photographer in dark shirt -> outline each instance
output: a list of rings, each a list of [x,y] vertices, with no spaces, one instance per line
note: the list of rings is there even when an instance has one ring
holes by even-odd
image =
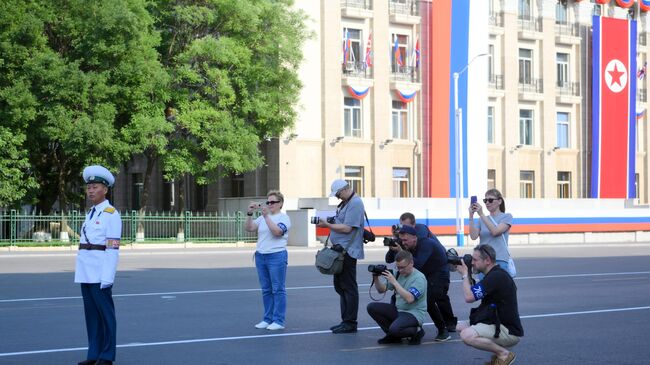
[[[427,311],[439,331],[434,341],[446,341],[450,339],[448,327],[455,327],[456,317],[454,317],[448,294],[450,277],[445,248],[435,237],[429,238],[423,237],[418,239],[415,227],[408,225],[403,225],[399,231],[399,237],[401,244],[390,246],[385,258],[387,263],[395,262],[395,255],[404,249],[412,253],[414,260],[414,267],[425,275],[427,282]]]
[[[430,231],[427,225],[416,222],[415,216],[409,212],[405,212],[399,217],[400,222],[400,226],[408,225],[414,227],[416,231],[416,235],[418,239],[421,238],[435,238],[434,234]]]
[[[505,348],[515,346],[524,334],[519,315],[517,300],[517,287],[508,272],[496,265],[496,254],[494,248],[486,244],[475,247],[472,256],[473,271],[482,273],[486,276],[478,283],[472,286],[468,277],[468,269],[464,262],[456,267],[458,272],[462,275],[464,298],[467,303],[472,303],[481,299],[479,307],[472,309],[469,324],[465,322],[459,323],[457,328],[464,343],[475,348],[494,353],[492,360],[489,364],[498,365],[508,365],[513,363],[516,357],[514,353]]]

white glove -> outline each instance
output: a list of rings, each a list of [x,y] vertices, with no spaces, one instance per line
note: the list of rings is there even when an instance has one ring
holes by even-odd
[[[106,289],[112,287],[113,283],[105,282],[101,282],[100,287],[100,289]]]

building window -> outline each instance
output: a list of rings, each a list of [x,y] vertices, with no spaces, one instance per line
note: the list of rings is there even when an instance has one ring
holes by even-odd
[[[162,205],[163,211],[175,211],[175,185],[173,181],[164,181],[163,183],[162,196],[163,194],[162,201]]]
[[[347,56],[344,55],[346,64],[354,68],[355,63],[358,61],[361,54],[362,45],[361,36],[361,30],[357,29],[348,28],[344,28],[344,41],[345,43],[345,36],[347,31],[347,40],[349,40],[349,47]],[[344,43],[343,48],[345,51],[346,45]]]
[[[397,139],[409,139],[408,127],[409,123],[408,112],[407,104],[399,101],[392,100],[392,138]]]
[[[566,2],[562,3],[561,1],[558,1],[556,5],[556,21],[555,19],[556,24],[560,24],[564,25],[568,24],[567,7]]]
[[[518,3],[518,15],[519,19],[527,20],[531,20],[532,16],[531,11],[531,0],[519,0]]]
[[[557,136],[556,147],[563,148],[569,148],[569,113],[563,112],[558,112],[556,118],[556,130]]]
[[[487,187],[488,189],[492,189],[496,188],[496,170],[494,169],[488,169],[487,174]]]
[[[520,198],[534,198],[534,171],[530,171],[522,170],[520,173]]]
[[[494,142],[494,107],[492,106],[488,106],[487,119],[487,142],[491,144],[495,143]]]
[[[410,197],[410,168],[393,168],[393,197]]]
[[[557,86],[564,88],[568,87],[570,82],[569,75],[569,54],[565,53],[557,53],[556,58]]]
[[[390,46],[391,54],[391,58],[392,72],[397,73],[404,72],[408,69],[406,67],[408,63],[406,58],[407,54],[408,36],[405,35],[393,34],[391,38],[393,43]],[[395,43],[397,39],[397,50],[395,50]]]
[[[362,134],[361,101],[354,98],[348,97],[344,97],[344,136],[349,137],[361,138]]]
[[[533,111],[526,109],[521,109],[519,115],[520,113],[519,122],[519,144],[526,145],[533,145]]]
[[[143,182],[143,173],[132,173],[132,210],[139,210],[141,207],[141,199],[144,187]]]
[[[566,199],[571,198],[571,178],[570,180],[571,173],[564,171],[557,171],[557,198],[561,198]]]
[[[532,60],[533,54],[532,56],[533,51],[530,49],[525,49],[521,48],[519,51],[519,84],[532,84]]]
[[[360,196],[364,195],[363,187],[364,173],[363,167],[359,166],[345,166],[345,179],[347,183],[351,186],[354,192]]]
[[[243,197],[244,195],[244,175],[242,174],[234,174],[232,175],[231,176],[231,192],[230,196],[233,197]]]

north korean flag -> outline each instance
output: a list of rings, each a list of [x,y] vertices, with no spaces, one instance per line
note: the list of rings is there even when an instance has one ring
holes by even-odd
[[[636,84],[636,48],[637,26],[636,21],[593,16],[593,59],[592,76],[593,80],[592,99],[592,161],[591,198],[635,198],[635,162]]]

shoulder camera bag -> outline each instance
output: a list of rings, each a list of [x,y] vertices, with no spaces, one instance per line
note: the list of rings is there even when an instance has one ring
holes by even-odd
[[[367,225],[368,230],[364,228],[363,237],[363,241],[364,243],[373,242],[375,241],[376,237],[374,233],[371,228],[368,217],[366,212],[364,210],[365,221],[366,219]]]
[[[343,265],[344,257],[347,251],[347,247],[343,248],[341,245],[335,244],[328,246],[329,236],[328,236],[323,248],[316,252],[315,265],[322,274],[329,275],[333,275],[340,274],[343,269]],[[358,233],[357,229],[350,243],[352,243]]]

